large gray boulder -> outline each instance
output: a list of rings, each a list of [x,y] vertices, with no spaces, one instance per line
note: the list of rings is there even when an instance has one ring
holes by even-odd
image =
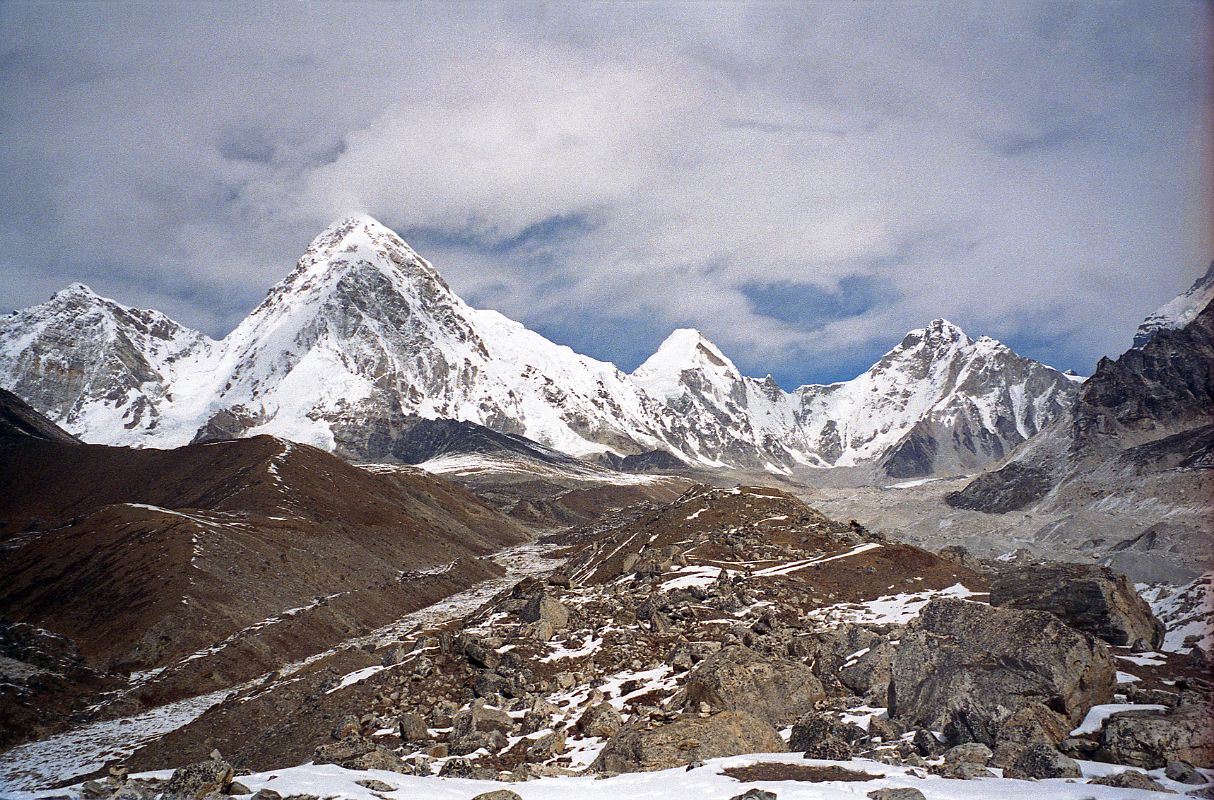
[[[976,741],[995,746],[1001,726],[1026,705],[1037,702],[1062,715],[1072,724],[1078,724],[1092,705],[1111,701],[1117,673],[1106,645],[1089,635],[1068,627],[1050,613],[999,608],[952,598],[936,598],[908,626],[893,657],[889,697],[889,716],[911,726],[943,731],[953,743]]]
[[[864,730],[853,724],[843,722],[832,714],[821,712],[802,718],[792,728],[789,743],[789,751],[804,753],[806,758],[837,760],[849,760],[852,755],[852,743],[865,735]]]
[[[725,648],[702,661],[689,674],[686,685],[687,707],[696,708],[702,701],[715,710],[739,710],[758,716],[777,728],[789,724],[813,710],[817,702],[826,696],[821,683],[810,668],[799,662],[765,655],[740,645]]]
[[[628,726],[607,742],[592,766],[595,771],[611,773],[636,772],[665,769],[707,759],[758,752],[787,752],[786,745],[774,728],[766,721],[746,712],[724,711],[706,718],[690,717],[648,729],[642,723]]]
[[[617,734],[623,725],[623,721],[619,712],[609,703],[604,701],[588,707],[575,724],[576,729],[581,736],[595,737],[606,739]]]
[[[198,800],[210,794],[223,794],[233,780],[233,767],[215,750],[207,760],[176,769],[164,788],[163,800]]]
[[[1165,629],[1125,576],[1103,566],[1082,564],[1034,564],[1006,570],[995,576],[991,583],[990,603],[995,606],[1050,612],[1060,617],[1070,626],[1087,632],[1111,644],[1151,650],[1161,646]]]
[[[1134,711],[1119,713],[1106,722],[1101,732],[1096,759],[1149,769],[1164,768],[1169,761],[1184,761],[1199,767],[1214,768],[1214,707],[1207,699],[1194,697],[1186,693],[1181,704],[1165,714],[1149,711]]]
[[[1018,779],[1073,778],[1081,777],[1081,772],[1077,762],[1059,752],[1048,744],[1040,743],[1026,748],[1009,764],[1004,769],[1004,777]]]

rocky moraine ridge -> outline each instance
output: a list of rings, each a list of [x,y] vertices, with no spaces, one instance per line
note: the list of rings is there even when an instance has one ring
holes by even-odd
[[[1023,796],[1142,798],[1144,791],[1214,797],[1210,654],[1191,639],[1165,650],[1167,630],[1130,584],[1107,568],[1011,561],[979,562],[960,549],[935,554],[876,536],[858,524],[832,521],[790,496],[773,489],[695,487],[673,502],[550,537],[550,568],[513,584],[468,613],[367,644],[338,648],[290,675],[271,674],[235,692],[191,723],[144,746],[83,786],[83,797],[122,798],[250,796],[263,800],[308,795],[383,797],[548,797],[551,790],[594,797],[595,786],[680,786],[703,779],[711,797],[801,797],[816,789],[877,798]],[[149,779],[128,773],[192,763]]]

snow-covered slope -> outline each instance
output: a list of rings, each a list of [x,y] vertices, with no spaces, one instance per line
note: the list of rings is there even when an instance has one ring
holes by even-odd
[[[615,366],[583,357],[492,311],[473,310],[454,294],[436,271],[392,232],[370,218],[352,218],[330,228],[313,242],[296,268],[227,338],[210,422],[214,433],[270,432],[363,456],[374,455],[376,437],[389,438],[415,417],[460,419],[528,437],[578,456],[611,448],[655,447],[660,443],[645,430],[652,413],[633,384]]]
[[[651,396],[663,402],[661,426],[670,440],[685,443],[684,452],[694,460],[709,465],[736,465],[766,468],[775,472],[786,472],[790,464],[816,464],[820,461],[806,451],[795,413],[795,399],[778,387],[770,376],[762,381],[742,375],[731,361],[696,329],[681,329],[674,331],[651,357],[632,373],[633,380]]]
[[[73,284],[51,297],[46,303],[17,312],[0,321],[0,382],[63,427],[90,440],[118,444],[142,443],[147,432],[157,428],[161,409],[174,401],[172,387],[181,376],[203,368],[215,355],[216,343],[197,332],[184,327],[157,311],[135,309],[101,297],[82,284]]]
[[[826,386],[806,386],[796,390],[800,400],[799,416],[804,422],[811,447],[831,464],[850,465],[881,458],[887,474],[893,477],[915,477],[943,471],[968,471],[998,458],[1036,433],[1070,405],[1077,390],[1075,382],[1057,370],[1022,357],[989,336],[973,340],[948,320],[938,319],[925,328],[912,331],[865,373],[850,381]]]
[[[1134,347],[1140,348],[1160,329],[1179,329],[1189,324],[1214,298],[1214,261],[1212,261],[1206,273],[1196,281],[1188,290],[1159,308],[1141,323],[1134,337]]]
[[[1214,572],[1207,572],[1192,581],[1179,587],[1162,584],[1151,586],[1139,586],[1140,592],[1150,604],[1155,615],[1165,626],[1167,630],[1161,650],[1172,652],[1190,652],[1195,645],[1208,653],[1214,651]]]
[[[718,348],[694,330],[678,330],[632,375],[558,345],[494,311],[472,309],[453,293],[434,268],[389,229],[366,216],[341,220],[313,240],[296,267],[233,332],[218,344],[156,312],[132,310],[77,286],[0,322],[0,381],[73,433],[94,442],[175,446],[197,439],[272,433],[368,461],[389,456],[392,442],[420,418],[462,420],[521,435],[576,456],[667,450],[695,464],[788,471],[798,466],[849,466],[880,462],[890,475],[912,476],[979,467],[1033,434],[1070,402],[1075,384],[1057,371],[1019,356],[992,339],[973,340],[944,319],[911,333],[867,372],[850,382],[784,391],[771,380],[745,377]]]

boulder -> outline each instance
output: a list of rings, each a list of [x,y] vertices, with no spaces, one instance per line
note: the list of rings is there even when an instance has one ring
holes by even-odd
[[[865,732],[854,724],[844,723],[833,715],[825,713],[817,713],[801,718],[792,728],[788,749],[793,752],[802,752],[806,758],[837,760],[849,760],[852,755],[852,742],[863,736]]]
[[[1166,777],[1179,783],[1194,785],[1201,785],[1207,783],[1205,776],[1195,769],[1193,765],[1183,761],[1171,760],[1166,764],[1165,771]]]
[[[597,771],[611,773],[635,772],[665,769],[707,759],[758,752],[787,752],[787,747],[771,724],[747,712],[724,711],[707,718],[689,717],[648,729],[641,723],[627,726],[607,742],[591,767]]]
[[[859,651],[877,646],[881,640],[880,635],[860,625],[854,624],[846,624],[835,628],[815,631],[809,635],[797,637],[790,645],[792,654],[806,658],[812,665],[814,673],[823,680],[829,680],[838,676],[844,665],[852,655]]]
[[[1147,711],[1133,711],[1120,713],[1107,720],[1101,732],[1096,759],[1148,769],[1164,768],[1169,761],[1183,761],[1204,768],[1214,767],[1214,712],[1209,702],[1202,702],[1186,695],[1181,704],[1165,714]]]
[[[736,710],[755,715],[778,727],[789,724],[814,709],[816,702],[826,697],[822,685],[811,669],[796,661],[764,655],[742,645],[734,645],[723,649],[700,662],[688,675],[686,686],[686,708],[698,708],[700,703],[707,703],[712,710]]]
[[[618,711],[609,703],[604,701],[591,706],[581,715],[575,724],[576,731],[583,736],[607,739],[619,732],[623,725],[623,721]]]
[[[543,627],[553,632],[564,629],[568,623],[569,617],[569,610],[556,599],[545,593],[538,593],[531,596],[520,613],[522,620],[534,623],[541,623]]]
[[[1028,702],[1011,715],[999,726],[996,736],[998,743],[1012,743],[1027,746],[1041,743],[1056,746],[1066,738],[1072,727],[1065,718],[1038,702]]]
[[[1002,571],[994,577],[991,584],[990,603],[995,606],[1049,612],[1058,616],[1070,626],[1089,633],[1113,645],[1152,650],[1162,645],[1164,627],[1125,576],[1103,566],[1088,564],[1034,564]]]
[[[398,720],[398,730],[402,742],[411,743],[424,742],[430,739],[429,728],[424,718],[414,713],[403,713]]]
[[[1048,744],[1040,743],[1026,747],[1004,770],[1004,777],[1019,779],[1074,778],[1081,777],[1081,771],[1076,761],[1064,755]]]
[[[935,757],[944,751],[946,748],[932,732],[921,728],[914,731],[911,742],[918,753],[923,756],[929,758]]]
[[[520,795],[510,790],[501,789],[491,791],[479,794],[472,798],[472,800],[523,800]]]
[[[234,778],[233,767],[215,750],[209,758],[204,761],[185,766],[175,770],[165,787],[163,796],[165,800],[198,800],[210,794],[223,794]]]
[[[856,694],[863,697],[871,705],[882,706],[887,698],[895,646],[886,641],[881,641],[874,644],[866,653],[848,662],[839,670],[838,677],[841,683]]]
[[[340,741],[322,745],[316,748],[313,754],[313,761],[317,764],[335,764],[344,768],[360,770],[375,769],[404,773],[408,771],[407,766],[395,753],[364,738],[356,737],[348,737]]]
[[[883,788],[874,790],[867,793],[866,797],[872,800],[926,800],[925,796],[920,790],[910,787],[900,787],[896,788]]]
[[[1128,770],[1092,779],[1088,784],[1121,788],[1151,791],[1174,794],[1145,773],[1134,770]]]
[[[977,764],[984,767],[991,761],[993,753],[989,747],[980,743],[971,742],[955,746],[944,752],[943,759],[945,765],[950,766],[963,763]]]
[[[513,732],[515,722],[508,713],[502,710],[486,706],[484,699],[478,698],[471,702],[468,708],[459,710],[453,718],[449,740],[453,743],[471,739],[497,731],[507,735]]]
[[[957,743],[975,741],[994,746],[1001,728],[1018,710],[1031,703],[1041,703],[1077,726],[1092,705],[1111,701],[1117,673],[1106,645],[1087,634],[1070,628],[1053,615],[1043,612],[998,608],[954,598],[939,598],[932,600],[908,626],[892,659],[889,698],[889,716],[911,726],[943,731],[950,740]]]

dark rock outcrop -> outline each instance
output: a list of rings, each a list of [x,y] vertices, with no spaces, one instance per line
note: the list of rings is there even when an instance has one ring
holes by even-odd
[[[789,742],[790,752],[803,752],[806,758],[838,760],[848,760],[852,755],[852,742],[864,736],[864,731],[854,724],[845,723],[830,714],[818,713],[802,718],[793,726]]]
[[[1149,606],[1137,593],[1126,577],[1102,566],[1075,564],[1038,564],[1003,571],[992,579],[990,601],[994,606],[1045,611],[1055,614],[1072,627],[1088,632],[1111,644],[1149,650],[1159,647],[1163,640],[1164,626],[1154,617]]]
[[[946,598],[933,600],[908,627],[893,658],[889,699],[890,717],[910,725],[944,731],[951,741],[995,744],[1001,727],[1017,710],[1030,703],[1041,703],[1077,724],[1093,704],[1111,701],[1116,671],[1106,646],[1089,635],[1067,627],[1055,616],[1042,612],[1001,609],[962,600]]]

